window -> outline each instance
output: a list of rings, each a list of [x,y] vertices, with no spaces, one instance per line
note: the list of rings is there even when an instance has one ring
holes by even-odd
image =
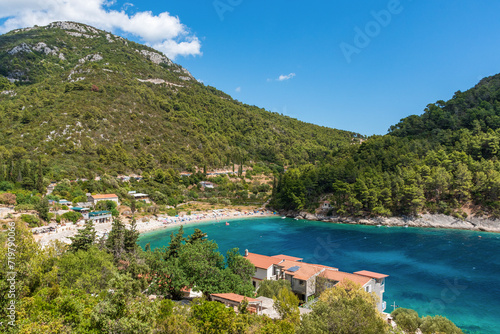
[[[303,280],[299,280],[299,285],[304,285],[304,281]]]
[[[365,291],[369,293],[371,292],[371,285],[370,287],[369,285],[365,287]]]

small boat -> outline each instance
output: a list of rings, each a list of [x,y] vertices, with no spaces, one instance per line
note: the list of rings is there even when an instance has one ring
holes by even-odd
[[[284,216],[282,216],[281,219],[286,219],[286,217]]]
[[[380,224],[378,224],[377,227],[382,227],[382,225]]]

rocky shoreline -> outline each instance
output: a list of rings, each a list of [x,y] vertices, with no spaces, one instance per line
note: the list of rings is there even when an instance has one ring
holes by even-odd
[[[500,219],[496,219],[485,217],[477,217],[473,216],[462,220],[457,218],[441,214],[423,214],[418,216],[388,217],[364,218],[349,217],[329,216],[318,214],[313,214],[305,212],[290,212],[280,212],[282,215],[293,218],[344,224],[373,225],[408,227],[433,228],[455,229],[488,232],[500,233]]]

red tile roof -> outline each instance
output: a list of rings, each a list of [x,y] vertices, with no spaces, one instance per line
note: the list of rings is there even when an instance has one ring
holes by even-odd
[[[338,271],[330,270],[326,270],[320,274],[320,276],[330,280],[337,281],[341,285],[345,284],[346,281],[351,281],[354,283],[361,285],[362,287],[366,284],[370,282],[371,278],[369,277]]]
[[[251,298],[236,294],[232,293],[222,293],[220,294],[211,294],[211,297],[216,297],[227,300],[235,302],[240,303],[245,299],[247,299],[248,302],[261,302],[260,300]]]
[[[308,280],[323,270],[325,268],[317,266],[301,262],[285,260],[279,265],[284,267],[285,273],[288,274],[293,275],[294,278],[301,280]],[[298,270],[292,272],[288,270],[293,267],[298,267]]]
[[[311,265],[327,269],[338,271],[338,268],[328,266],[317,264],[309,264]]]
[[[256,268],[267,269],[274,264],[278,265],[281,261],[281,260],[274,257],[267,256],[253,253],[249,253],[247,254],[249,255],[245,256]]]
[[[298,261],[302,261],[303,259],[304,258],[300,258],[286,255],[280,254],[281,255],[277,255],[271,256],[277,258],[278,258],[282,260]]]
[[[380,279],[385,278],[390,276],[388,275],[382,274],[369,271],[363,270],[362,271],[358,271],[354,273],[356,274],[372,278],[376,279]]]
[[[97,199],[115,198],[117,198],[119,197],[115,194],[95,194],[97,195],[92,195],[92,198]]]

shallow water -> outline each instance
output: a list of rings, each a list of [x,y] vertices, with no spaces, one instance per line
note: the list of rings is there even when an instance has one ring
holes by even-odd
[[[203,223],[185,226],[186,236],[198,228],[208,234],[208,238],[216,241],[223,255],[229,248],[238,247],[241,253],[245,250],[266,255],[284,254],[304,258],[304,262],[316,263],[332,266],[347,272],[367,270],[391,275],[386,280],[384,299],[387,303],[387,312],[391,312],[393,308],[389,306],[395,302],[398,306],[415,309],[421,315],[445,315],[468,333],[500,334],[500,234],[453,230],[345,225],[270,217],[228,221],[230,225],[226,226],[225,221],[216,223]],[[152,248],[168,245],[170,233],[178,228],[151,232],[141,236],[139,244],[143,247],[149,242]]]

